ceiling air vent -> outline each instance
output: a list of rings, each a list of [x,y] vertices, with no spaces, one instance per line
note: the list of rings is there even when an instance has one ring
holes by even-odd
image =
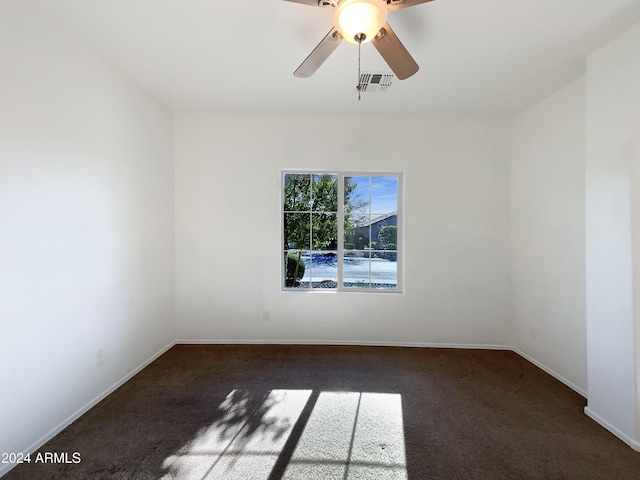
[[[389,89],[395,77],[393,74],[379,73],[372,73],[366,72],[362,74],[361,72],[359,86],[361,92],[368,93],[384,93]]]

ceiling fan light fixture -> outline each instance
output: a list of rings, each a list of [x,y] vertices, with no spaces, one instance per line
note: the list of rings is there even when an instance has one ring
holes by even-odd
[[[388,12],[385,0],[342,0],[337,6],[335,11],[334,20],[336,28],[345,39],[353,44],[370,42],[386,22]],[[361,38],[364,33],[364,39]]]

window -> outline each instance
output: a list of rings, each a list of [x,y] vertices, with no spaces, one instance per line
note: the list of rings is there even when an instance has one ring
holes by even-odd
[[[281,181],[282,187],[282,242],[283,246],[282,285],[284,290],[321,290],[395,292],[401,291],[402,266],[401,215],[402,174],[382,174],[311,172],[283,172]]]

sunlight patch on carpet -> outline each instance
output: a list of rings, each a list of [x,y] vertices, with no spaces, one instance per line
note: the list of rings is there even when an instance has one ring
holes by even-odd
[[[343,392],[315,392],[308,390],[275,390],[259,395],[234,389],[214,412],[216,419],[210,426],[199,431],[195,438],[173,455],[167,458],[162,466],[166,473],[163,479],[222,479],[229,480],[250,478],[255,480],[334,479],[347,480],[373,479],[380,480],[407,480],[401,395],[387,393]]]
[[[372,479],[379,480],[407,478],[401,398],[400,394],[341,392],[322,392],[285,473],[283,478],[288,480],[301,479]]]

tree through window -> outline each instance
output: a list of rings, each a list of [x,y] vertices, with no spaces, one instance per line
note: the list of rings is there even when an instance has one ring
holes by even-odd
[[[315,172],[283,172],[282,179],[283,218],[283,289],[311,290],[318,289],[399,291],[400,265],[399,244],[401,174],[352,174]]]

